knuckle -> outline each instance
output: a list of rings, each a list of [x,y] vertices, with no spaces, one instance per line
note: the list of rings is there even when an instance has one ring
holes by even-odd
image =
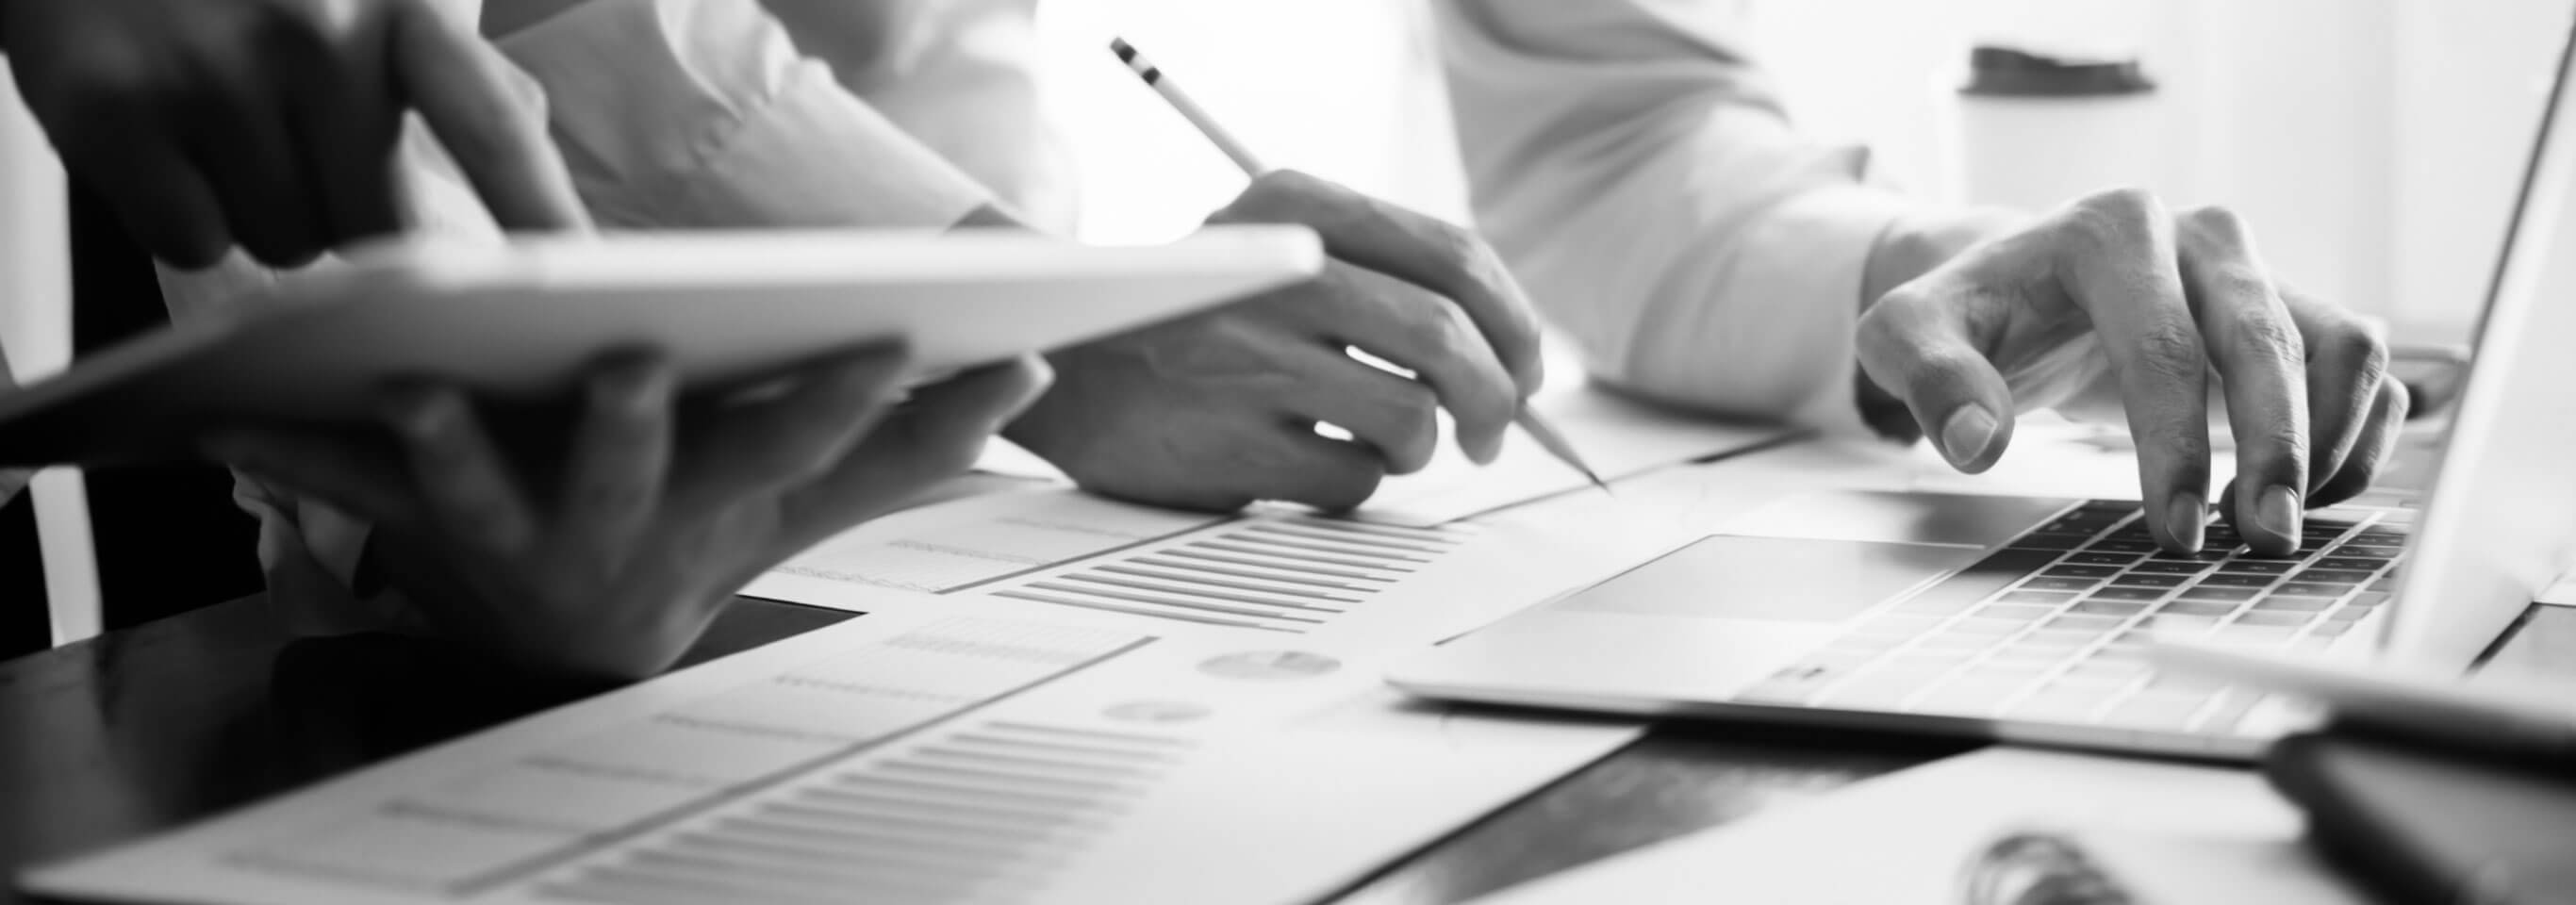
[[[2293,324],[2276,313],[2266,311],[2234,319],[2229,336],[2238,353],[2292,363],[2304,361],[2304,341]]]
[[[2199,380],[2205,376],[2208,365],[2200,337],[2188,324],[2168,320],[2149,327],[2133,340],[2139,361],[2157,378]]]
[[[2190,234],[2231,245],[2241,246],[2247,243],[2250,233],[2242,217],[2230,208],[2216,205],[2193,208],[2178,217],[2178,222]]]
[[[2152,193],[2136,188],[2119,188],[2096,193],[2078,200],[2066,211],[2063,220],[2079,235],[2098,241],[2127,241],[2152,234],[2166,218],[2162,204]]]

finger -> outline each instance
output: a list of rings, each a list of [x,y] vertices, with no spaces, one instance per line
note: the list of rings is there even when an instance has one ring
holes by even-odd
[[[2293,287],[2281,285],[2278,290],[2303,339],[2311,421],[2309,477],[2313,491],[2342,472],[2381,398],[2381,385],[2388,380],[2389,350],[2378,324],[2317,300]]]
[[[1334,183],[1293,171],[1281,171],[1261,176],[1245,194],[1214,218],[1218,222],[1295,222],[1316,230],[1332,257],[1412,283],[1449,300],[1464,311],[1511,376],[1521,397],[1537,391],[1544,379],[1538,320],[1524,292],[1492,249],[1469,230],[1370,197]]]
[[[1429,387],[1351,358],[1337,350],[1320,346],[1302,350],[1303,363],[1291,367],[1307,378],[1299,382],[1286,401],[1287,408],[1306,419],[1340,426],[1380,454],[1387,474],[1410,474],[1426,468],[1436,453],[1439,435],[1437,414],[1439,399]]]
[[[194,126],[195,158],[221,202],[234,236],[253,257],[273,267],[294,268],[310,262],[322,248],[325,231],[315,222],[318,205],[299,174],[299,156],[277,111],[265,107],[256,98],[238,97],[215,103]]]
[[[2309,488],[2309,395],[2305,372],[2306,356],[2300,333],[2277,294],[2242,222],[2223,208],[2204,208],[2183,214],[2176,231],[2179,271],[2190,308],[2218,374],[2236,450],[2236,476],[2223,508],[2255,553],[2283,556],[2299,549],[2305,498]]]
[[[565,554],[589,557],[591,561],[613,567],[624,560],[624,552],[647,527],[660,502],[672,454],[672,407],[675,378],[666,360],[652,351],[613,354],[594,369],[586,385],[586,405],[570,451],[559,520],[560,534],[571,546]]]
[[[536,540],[536,519],[503,459],[466,400],[452,389],[414,386],[390,390],[385,406],[387,420],[402,444],[425,519],[459,543],[497,555],[513,556],[528,552]]]
[[[1856,351],[1865,377],[1907,406],[1920,430],[1949,463],[1963,472],[1980,473],[1991,467],[2009,446],[2014,426],[2015,402],[2006,381],[1977,347],[1964,320],[1956,290],[1936,279],[1908,284],[1886,294],[1862,318],[1856,334]]]
[[[791,387],[782,396],[736,406],[711,418],[682,459],[682,485],[671,488],[671,506],[687,512],[715,512],[746,495],[780,492],[821,479],[886,416],[900,394],[900,381],[910,357],[900,346],[875,346],[834,356],[798,372]]]
[[[394,72],[403,93],[451,155],[503,229],[518,231],[587,230],[590,224],[565,166],[549,136],[542,91],[477,34],[470,23],[460,22],[431,3],[400,2],[391,21]]]
[[[418,507],[409,489],[409,473],[402,464],[385,455],[380,445],[321,435],[252,430],[214,436],[205,443],[208,454],[216,460],[300,496],[316,499],[363,519],[380,524],[403,524],[418,516]]]
[[[2348,456],[2337,473],[2324,482],[2311,498],[2312,504],[2318,506],[2336,505],[2367,492],[2403,437],[2404,423],[2411,409],[2411,396],[2401,381],[2387,380],[2382,382]]]
[[[1044,361],[1031,357],[973,371],[915,393],[825,475],[790,493],[782,503],[786,521],[796,536],[819,537],[876,514],[923,486],[963,472],[974,464],[987,440],[1043,393],[1052,376]]]
[[[335,48],[318,41],[290,41],[285,51],[294,82],[288,123],[314,190],[325,243],[334,247],[397,232],[402,225],[394,171],[402,120],[402,106],[394,95],[383,47],[390,36],[381,20],[369,16]]]
[[[2207,416],[2209,362],[2181,285],[2170,218],[2152,197],[2131,190],[2092,195],[2054,218],[2056,269],[2062,287],[2091,320],[2119,384],[2130,430],[2138,449],[2143,499],[2159,517],[2152,522],[2157,539],[2170,550],[2197,551],[2201,545],[2206,516],[2210,467]]]
[[[1356,267],[1336,264],[1312,285],[1327,301],[1304,308],[1312,326],[1337,345],[1351,345],[1416,373],[1453,415],[1459,447],[1474,461],[1487,464],[1499,455],[1504,435],[1520,412],[1521,401],[1511,378],[1489,344],[1446,300],[1406,282]]]
[[[1326,512],[1339,512],[1357,508],[1374,495],[1386,473],[1381,458],[1368,448],[1314,434],[1310,423],[1285,425],[1282,446],[1284,460],[1269,466],[1251,483],[1258,498],[1307,505]]]

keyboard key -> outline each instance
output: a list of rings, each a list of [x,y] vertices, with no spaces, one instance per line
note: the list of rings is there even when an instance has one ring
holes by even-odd
[[[2324,619],[2329,621],[2344,622],[2357,622],[2376,610],[2372,608],[2354,606],[2348,604],[2329,611],[2324,614]]]
[[[2187,562],[2215,562],[2226,559],[2231,554],[2228,549],[2206,547],[2197,553],[2184,553],[2157,552],[2150,561]]]
[[[2196,561],[2174,561],[2150,560],[2133,565],[2129,570],[2131,574],[2153,574],[2186,576],[2197,575],[2208,570],[2218,564]]]
[[[2029,591],[2017,590],[2007,592],[1996,599],[2002,602],[2027,605],[2033,605],[2050,608],[2073,600],[2079,595],[2069,592],[2039,591]]]
[[[2335,551],[2336,557],[2370,561],[2386,562],[2394,560],[2402,554],[2402,548],[2395,546],[2384,546],[2356,543],[2349,543]]]
[[[2039,631],[2098,634],[2118,627],[2124,620],[2120,618],[2076,613],[2053,616]]]
[[[2264,609],[2259,601],[2256,609],[2238,616],[2234,623],[2242,625],[2277,626],[2296,626],[2303,625],[2315,618],[2316,610],[2296,610]]]
[[[2088,578],[2057,577],[2044,575],[2032,578],[2022,584],[2019,589],[2058,591],[2082,591],[2091,589],[2100,583],[2099,579]]]
[[[2110,515],[2075,512],[2060,517],[2034,529],[2034,533],[2058,533],[2091,536],[2116,523],[2118,518]]]
[[[2146,611],[2150,605],[2145,602],[2121,600],[2088,600],[2077,604],[2069,612],[2073,613],[2119,617],[2133,616]]]
[[[2034,532],[2015,539],[2008,545],[2013,548],[2048,550],[2071,550],[2083,546],[2090,538],[2090,533],[2070,533]]]
[[[2085,546],[2087,552],[2097,551],[2102,552],[2144,554],[2156,552],[2159,548],[2152,540],[2121,538],[2106,538]]]
[[[2109,516],[2115,519],[2139,514],[2142,507],[2139,502],[2123,500],[2090,500],[2079,505],[2076,512],[2085,514]]]
[[[2318,568],[2312,567],[2304,570],[2292,577],[2294,581],[2337,585],[2347,587],[2356,587],[2373,579],[2374,573],[2362,571]]]
[[[1998,638],[2016,633],[2029,625],[2027,620],[1984,618],[1972,616],[1957,621],[1945,628],[1943,632],[1990,638]]]
[[[2205,600],[2185,598],[2165,603],[2156,607],[2155,612],[2160,615],[2165,614],[2208,617],[2221,616],[2234,612],[2238,604],[2232,601]]]
[[[2052,614],[2054,607],[2037,603],[2013,601],[2009,599],[2012,595],[2008,593],[2003,601],[1984,605],[1975,610],[1972,615],[1993,619],[2010,619],[2028,623],[2042,619]],[[2047,595],[2062,598],[2067,595]]]
[[[2310,628],[2309,635],[2328,638],[2338,637],[2348,632],[2357,620],[2340,620],[2326,619],[2318,622]]]
[[[2351,590],[2351,586],[2312,582],[2293,581],[2279,585],[2271,591],[2275,594],[2327,597],[2332,598],[2340,597]]]
[[[2262,647],[2276,646],[2289,640],[2296,632],[2295,627],[2244,622],[2242,615],[2236,621],[2220,625],[2213,638],[2222,643]]]
[[[2138,561],[2140,557],[2136,554],[2109,552],[2086,551],[2074,554],[2067,559],[2068,563],[2100,565],[2125,566]]]
[[[2268,587],[2276,580],[2275,576],[2269,575],[2231,573],[2222,571],[2202,578],[2197,587],[2230,587],[2258,589]]]
[[[2040,575],[2054,577],[2102,579],[2120,574],[2121,568],[2114,566],[2063,564],[2047,568]]]
[[[2114,586],[2157,588],[2172,588],[2180,586],[2190,579],[2179,575],[2145,573],[2141,574],[2132,572],[2113,579],[2110,583]]]
[[[2336,601],[2332,598],[2296,595],[2274,594],[2265,597],[2255,603],[2253,609],[2259,611],[2286,611],[2310,613],[2321,612],[2332,607]]]
[[[2220,623],[2221,619],[2216,615],[2177,615],[2158,612],[2149,616],[2138,624],[2138,628],[2147,632],[2151,637],[2158,638],[2189,639],[2205,633]]]
[[[2171,589],[2154,587],[2134,587],[2108,586],[2095,591],[2084,598],[2089,601],[2105,600],[2120,601],[2143,602],[2160,600],[2172,593]]]
[[[2288,572],[2294,567],[2294,563],[2287,560],[2237,559],[2219,564],[2219,570],[2226,573],[2280,575]]]
[[[2347,606],[2363,608],[2378,607],[2389,599],[2390,595],[2383,591],[2373,590],[2360,593],[2347,602]]]
[[[1899,611],[1922,614],[1944,614],[1962,612],[1985,600],[2007,586],[2049,564],[2057,555],[2054,551],[2005,549],[1993,553],[1957,573],[1914,595],[1898,605]]]
[[[2260,595],[2260,590],[2252,588],[2211,586],[2204,584],[2187,588],[2179,595],[2179,599],[2212,602],[2224,602],[2233,603],[2251,600]]]
[[[2337,555],[2319,559],[2313,566],[2318,569],[2347,570],[2367,573],[2374,572],[2386,563],[2384,559],[2360,558],[2349,556]],[[2336,551],[2342,553],[2347,551]]]

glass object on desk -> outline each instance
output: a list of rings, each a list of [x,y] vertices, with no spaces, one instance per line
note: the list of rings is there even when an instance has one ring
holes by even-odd
[[[1977,853],[1963,869],[1962,905],[2136,905],[2137,901],[2072,842],[2060,835],[2044,831],[2022,831],[2006,834]]]

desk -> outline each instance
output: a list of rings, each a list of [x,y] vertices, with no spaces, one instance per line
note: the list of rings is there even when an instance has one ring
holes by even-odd
[[[558,703],[566,697],[459,672],[432,652],[394,639],[365,637],[294,641],[271,627],[261,598],[253,596],[0,665],[0,870],[88,849],[159,830]],[[1341,901],[1374,905],[1453,902],[1637,846],[1727,822],[1760,810],[1972,747],[1968,743],[1801,730],[1675,728],[1662,730],[1356,886]],[[743,597],[727,610],[688,658],[695,662],[835,623],[848,614]],[[2497,657],[2519,663],[2576,667],[2576,608],[2537,607]],[[0,903],[21,901],[13,891],[0,890]]]

